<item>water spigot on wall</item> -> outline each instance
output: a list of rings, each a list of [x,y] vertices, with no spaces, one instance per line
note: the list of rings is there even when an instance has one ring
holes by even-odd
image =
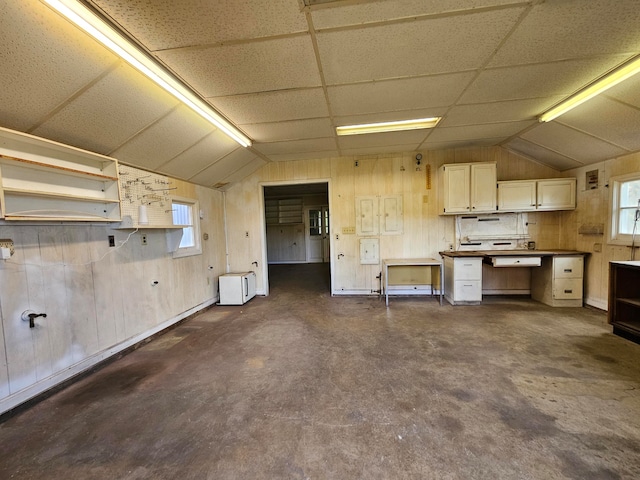
[[[35,327],[35,319],[39,317],[47,318],[47,314],[45,313],[37,313],[32,310],[27,310],[22,313],[21,318],[24,321],[29,322],[30,329]]]

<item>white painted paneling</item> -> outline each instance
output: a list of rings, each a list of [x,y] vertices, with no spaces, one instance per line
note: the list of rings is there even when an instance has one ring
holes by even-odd
[[[209,240],[203,242],[203,254],[177,259],[167,254],[164,230],[147,230],[148,245],[142,246],[139,232],[112,230],[109,225],[0,225],[0,237],[14,240],[16,254],[6,261],[0,262],[0,306],[2,325],[0,334],[0,413],[20,403],[117,351],[131,338],[144,338],[146,332],[153,332],[161,325],[200,305],[210,304],[215,300],[217,276],[225,272],[224,219],[222,193],[207,188],[196,188],[197,198],[203,211],[202,232],[209,234]],[[38,318],[34,329],[20,319],[21,313],[28,309],[47,314],[47,318]],[[115,235],[116,247],[108,247],[108,235]],[[192,186],[186,189],[184,182],[175,182],[184,191],[194,191]]]

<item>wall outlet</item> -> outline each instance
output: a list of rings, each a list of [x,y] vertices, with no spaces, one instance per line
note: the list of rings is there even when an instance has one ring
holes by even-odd
[[[354,225],[353,227],[342,227],[342,234],[354,234],[356,233],[356,229]]]
[[[113,235],[109,235],[108,237],[108,241],[109,247],[115,247],[115,236]]]
[[[141,243],[142,245],[146,245],[148,244],[147,239],[147,235],[141,235]]]
[[[11,256],[15,254],[15,250],[13,241],[10,239],[0,239],[0,247],[7,248],[9,249],[10,253]]]

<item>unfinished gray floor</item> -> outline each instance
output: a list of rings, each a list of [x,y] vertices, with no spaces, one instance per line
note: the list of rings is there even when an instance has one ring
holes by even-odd
[[[41,479],[568,479],[640,479],[640,346],[611,334],[604,314],[588,309],[554,309],[526,299],[491,299],[479,307],[440,307],[434,299],[393,298],[389,310],[378,298],[330,296],[322,265],[272,267],[272,295],[239,307],[215,307],[0,425],[0,478]]]

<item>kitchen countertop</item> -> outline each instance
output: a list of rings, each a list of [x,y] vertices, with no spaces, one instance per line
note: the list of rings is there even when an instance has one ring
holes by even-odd
[[[453,257],[483,257],[510,256],[543,256],[576,255],[587,255],[588,252],[569,250],[551,249],[553,250],[533,250],[523,249],[521,250],[488,250],[466,251],[442,251],[438,253],[442,256]]]

